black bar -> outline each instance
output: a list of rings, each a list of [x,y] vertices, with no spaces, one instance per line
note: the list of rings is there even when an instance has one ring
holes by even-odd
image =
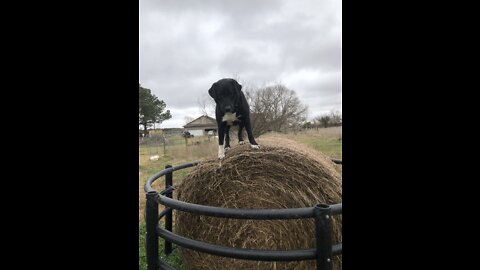
[[[171,186],[159,192],[160,195],[164,195],[168,193],[169,193],[175,189],[175,186]]]
[[[272,220],[279,219],[288,219],[313,218],[313,211],[314,207],[282,209],[240,209],[216,207],[194,204],[171,199],[165,196],[159,195],[157,198],[161,204],[176,210],[203,215],[225,218],[244,219],[252,219],[259,220],[268,219]]]
[[[167,207],[163,210],[162,210],[158,216],[158,220],[162,219],[164,216],[170,212],[171,214],[172,209]]]
[[[331,215],[335,215],[342,214],[342,203],[337,204],[331,205],[330,204]]]
[[[337,164],[342,164],[342,160],[334,159],[332,159],[333,162]]]
[[[176,269],[167,264],[160,259],[159,260],[159,266],[160,268],[158,269],[165,270],[176,270]]]
[[[332,247],[332,255],[341,255],[342,253],[342,243],[334,245]]]
[[[260,250],[235,248],[222,246],[206,243],[183,237],[172,233],[160,227],[157,227],[157,232],[159,236],[172,242],[180,246],[198,251],[220,256],[241,259],[267,261],[288,261],[311,260],[316,258],[316,249],[293,250],[287,251]]]
[[[193,162],[187,163],[176,166],[172,168],[165,169],[155,174],[148,179],[144,186],[144,190],[148,193],[148,192],[155,191],[152,187],[153,182],[155,181],[162,176],[168,173],[169,172],[179,170],[185,168],[191,167],[196,165],[201,161],[195,161]]]
[[[331,210],[329,205],[325,204],[318,204],[314,209],[315,226],[316,236],[317,263],[317,270],[332,270],[332,241]]]
[[[150,192],[155,191],[152,187],[153,182],[157,180],[157,179],[171,171],[173,171],[173,168],[168,168],[170,169],[165,169],[155,174],[148,179],[144,186],[144,189],[146,193]]]
[[[172,211],[167,212],[167,213],[165,217],[165,229],[171,232],[172,230]],[[172,187],[173,183],[173,170],[168,172],[165,176],[165,188],[168,189]],[[172,251],[172,244],[169,240],[168,242],[165,238],[165,253],[166,255],[170,255]],[[171,199],[172,197],[172,191],[166,193],[166,196]],[[173,167],[170,165],[166,165],[165,169],[168,169]]]
[[[177,210],[203,215],[225,218],[246,219],[288,219],[309,218],[313,217],[313,207],[301,208],[279,209],[240,209],[216,207],[201,205],[175,200],[162,195],[162,193],[168,192],[168,190],[163,190],[157,198],[159,203]],[[331,205],[331,214],[334,215],[342,214],[342,203]],[[168,189],[173,190],[174,188]]]
[[[150,192],[146,194],[146,240],[147,270],[158,270],[159,264],[158,266],[159,250],[158,241],[158,237],[156,229],[158,224],[158,205],[155,199],[158,193],[154,192]]]
[[[193,167],[191,166],[195,166],[201,161],[194,161],[192,162],[191,162],[179,165],[173,167],[173,171],[179,170],[184,168]]]

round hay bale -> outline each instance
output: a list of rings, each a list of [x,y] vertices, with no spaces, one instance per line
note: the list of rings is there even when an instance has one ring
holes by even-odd
[[[260,208],[292,208],[311,207],[321,203],[331,204],[342,203],[342,188],[341,177],[334,163],[327,157],[316,151],[290,140],[276,138],[259,140],[262,149],[252,150],[248,144],[235,146],[227,152],[223,162],[216,159],[201,162],[189,173],[177,190],[178,200],[197,204],[228,208],[243,208],[247,209]],[[314,219],[273,220],[242,220],[210,217],[175,211],[175,233],[192,239],[223,246],[253,249],[284,250],[315,248]],[[194,270],[229,269],[316,269],[316,260],[289,262],[264,262],[220,257],[181,248],[182,258],[188,269]],[[342,242],[341,225],[341,214],[333,217],[333,243]],[[333,269],[341,269],[341,256],[334,256],[333,261]]]

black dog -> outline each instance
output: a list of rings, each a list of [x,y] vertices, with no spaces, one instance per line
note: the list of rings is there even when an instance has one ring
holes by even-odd
[[[246,99],[241,89],[242,87],[238,82],[233,79],[222,79],[213,84],[209,91],[210,96],[216,101],[216,118],[218,127],[219,143],[218,158],[223,159],[225,155],[224,152],[230,148],[230,142],[229,133],[231,125],[238,125],[239,129],[238,136],[239,144],[244,144],[242,133],[243,128],[245,127],[251,147],[258,150],[260,146],[259,146],[253,137],[250,119],[250,109]],[[225,136],[225,147],[223,149],[224,138]]]

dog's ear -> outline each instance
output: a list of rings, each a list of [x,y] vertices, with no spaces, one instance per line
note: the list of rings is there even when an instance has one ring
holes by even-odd
[[[209,88],[209,92],[208,90],[210,96],[214,99],[216,99],[216,93],[215,89],[216,87],[216,83],[214,83],[210,89]]]
[[[235,91],[236,89],[237,94],[240,94],[241,88],[242,90],[242,85],[241,85],[236,81],[234,81]]]
[[[240,105],[242,102],[242,95],[241,88],[242,90],[242,85],[241,85],[235,80],[233,80],[234,87],[235,91],[235,104]]]

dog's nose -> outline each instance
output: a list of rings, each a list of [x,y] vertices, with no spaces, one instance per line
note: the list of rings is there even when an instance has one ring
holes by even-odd
[[[231,106],[226,106],[225,109],[226,112],[231,112]]]

